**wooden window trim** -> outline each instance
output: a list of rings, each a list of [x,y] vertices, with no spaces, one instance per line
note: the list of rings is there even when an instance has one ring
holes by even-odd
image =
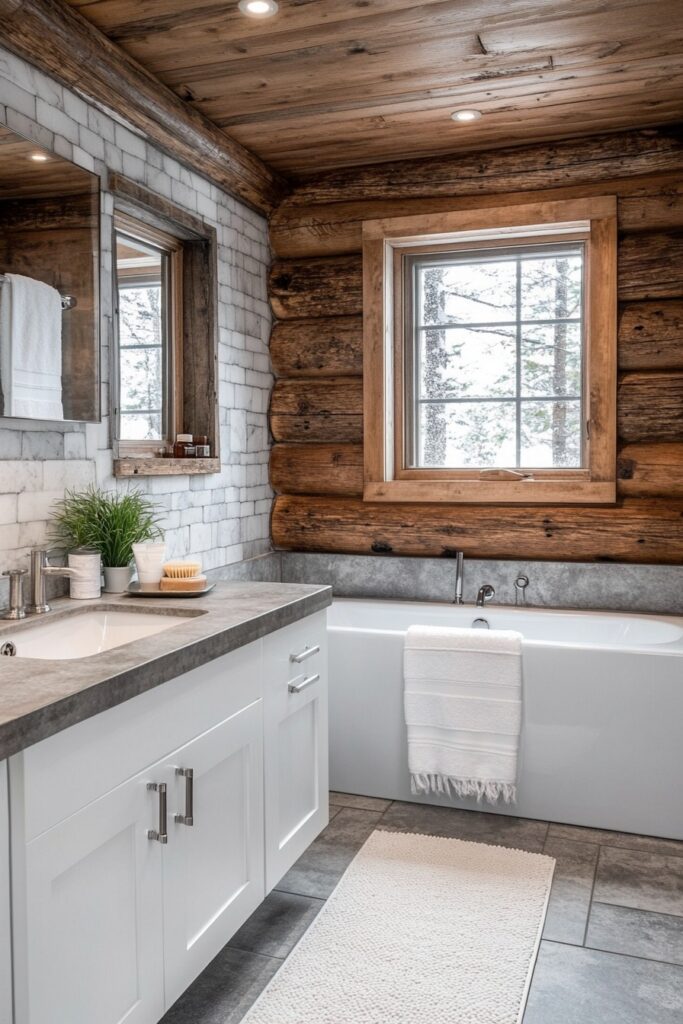
[[[182,353],[183,331],[183,241],[170,233],[117,210],[114,215],[114,237],[120,233],[144,243],[157,247],[168,259],[170,288],[168,293],[169,309],[167,316],[170,334],[170,342],[167,356],[170,360],[166,389],[169,411],[166,421],[166,437],[151,441],[135,441],[116,437],[119,458],[129,458],[141,455],[153,456],[162,447],[172,444],[177,434],[182,431],[182,380],[183,362]],[[116,434],[120,433],[120,385],[117,365],[114,376],[117,407],[116,424]],[[120,279],[119,271],[115,271],[117,284]],[[119,352],[117,339],[117,358]]]
[[[364,501],[511,504],[607,504],[616,502],[616,429],[617,243],[616,196],[596,197],[368,221],[363,223],[364,471]],[[572,226],[589,222],[585,275],[586,353],[584,372],[585,409],[590,428],[587,467],[574,470],[533,470],[533,478],[520,479],[516,471],[498,470],[408,469],[403,466],[402,405],[403,400],[402,353],[403,324],[402,273],[396,273],[404,252],[491,246],[494,232],[502,242],[507,235],[516,243],[571,237]],[[489,231],[492,237],[449,240],[449,234]],[[560,234],[547,231],[554,225],[568,225]]]
[[[176,432],[208,435],[211,445],[211,458],[193,460],[190,469],[188,461],[168,458],[160,459],[156,453],[163,442],[152,442],[145,450],[143,442],[130,442],[135,449],[116,446],[119,457],[114,460],[114,476],[177,475],[181,473],[220,473],[220,422],[218,388],[218,250],[216,229],[198,216],[187,211],[117,172],[110,172],[108,176],[109,191],[113,196],[115,217],[128,217],[144,226],[145,236],[151,238],[154,231],[160,239],[173,240],[180,248],[176,280],[184,301],[179,309],[177,330],[181,343],[176,378]]]

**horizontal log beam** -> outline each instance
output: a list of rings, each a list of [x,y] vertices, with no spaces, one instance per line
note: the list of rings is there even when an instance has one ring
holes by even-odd
[[[278,261],[273,264],[270,274],[269,291],[273,312],[278,319],[283,319],[356,315],[362,313],[362,260],[360,255],[346,257],[313,259],[302,261]]]
[[[313,259],[276,261],[271,268],[270,291],[272,308],[277,319],[293,319],[357,315],[362,313],[362,256],[357,255],[322,257]],[[618,250],[618,292],[620,301],[632,301],[683,297],[683,231],[640,233],[621,237]]]
[[[683,442],[683,372],[660,373],[626,373],[619,379],[617,401],[618,436],[624,442]]]
[[[277,444],[271,449],[270,475],[271,484],[277,492],[289,494],[320,494],[350,496],[363,496],[363,444]]]
[[[193,107],[186,103],[74,10],[59,0],[0,0],[0,44],[86,98],[118,113],[163,150],[260,212],[269,213],[287,193],[287,185],[277,174]]]
[[[620,240],[618,252],[618,294],[621,301],[683,297],[683,230],[626,235]]]
[[[293,379],[276,381],[272,394],[270,410],[270,428],[276,442],[297,441],[361,442],[363,434],[363,419],[362,412],[363,396],[362,379],[357,377],[337,377],[317,380]]]
[[[330,377],[281,379],[276,382],[271,399],[271,430],[276,441],[289,442],[315,441],[361,443],[363,438],[363,387],[361,377]],[[622,374],[618,386],[618,434],[624,443],[643,442],[683,442],[683,372],[633,373]]]
[[[357,375],[362,374],[363,363],[362,333],[363,329],[362,316],[355,316],[283,321],[274,323],[270,343],[270,353],[275,375],[283,377],[303,377]]]
[[[334,495],[348,497],[363,497],[363,444],[322,444],[291,444],[275,445],[271,453],[271,482],[276,492],[293,495]],[[618,494],[623,497],[673,497],[683,499],[683,443],[664,443],[660,444],[631,444],[621,449],[617,462]]]
[[[671,443],[667,444],[637,444],[625,446],[619,453],[617,463],[618,493],[623,496],[658,497],[683,498],[683,444]]]
[[[275,546],[281,549],[359,554],[378,553],[434,557],[451,555],[455,550],[463,550],[467,558],[520,558],[571,561],[621,561],[647,563],[680,563],[683,559],[683,502],[629,501],[618,507],[556,507],[444,506],[425,504],[371,504],[355,498],[280,496],[275,501],[272,519],[272,535]]]
[[[594,196],[607,193],[617,195],[618,225],[622,232],[664,230],[683,226],[683,153],[680,170],[657,176],[648,175],[578,186],[553,188],[541,191],[509,193],[499,195],[356,201],[304,207],[284,203],[274,212],[270,222],[270,238],[272,247],[279,258],[306,258],[360,252],[362,244],[362,224],[364,220],[488,208]]]
[[[620,310],[618,330],[618,358],[620,370],[633,370],[683,369],[683,301],[665,300],[623,304]]]
[[[341,376],[362,374],[363,349],[362,344],[362,316],[336,317],[275,322],[271,339],[271,357],[276,375],[283,377]],[[683,369],[683,301],[665,300],[622,304],[620,309],[618,339],[619,368],[623,370],[648,370]]]
[[[287,201],[288,205],[307,206],[312,204],[375,200],[422,198],[440,196],[463,196],[530,191],[593,182],[609,183],[612,179],[681,169],[683,161],[683,136],[679,127],[631,131],[581,139],[506,148],[475,153],[345,168],[313,176],[298,186]]]

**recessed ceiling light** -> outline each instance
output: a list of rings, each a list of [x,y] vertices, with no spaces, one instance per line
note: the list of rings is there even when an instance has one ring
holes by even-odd
[[[463,109],[455,111],[451,115],[451,117],[454,121],[462,123],[474,121],[480,119],[482,116],[482,111],[471,109]]]
[[[240,11],[247,16],[259,18],[265,18],[274,15],[278,10],[278,3],[274,0],[239,0],[238,6]]]
[[[50,158],[47,154],[39,151],[37,151],[30,154],[29,159],[35,162],[40,163],[48,162]]]

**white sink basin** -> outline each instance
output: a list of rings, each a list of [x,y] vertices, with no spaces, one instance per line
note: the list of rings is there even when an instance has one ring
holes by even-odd
[[[88,657],[173,628],[179,624],[197,616],[191,615],[145,613],[120,610],[103,609],[80,612],[35,625],[23,625],[14,632],[9,631],[0,637],[0,644],[11,640],[15,646],[17,657],[53,660],[77,659]],[[0,657],[0,667],[4,659]]]

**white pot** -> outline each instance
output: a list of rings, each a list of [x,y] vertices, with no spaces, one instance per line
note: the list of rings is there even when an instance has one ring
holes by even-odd
[[[132,574],[132,569],[129,565],[124,567],[103,567],[104,579],[104,592],[109,593],[122,593],[126,591],[130,582]]]

